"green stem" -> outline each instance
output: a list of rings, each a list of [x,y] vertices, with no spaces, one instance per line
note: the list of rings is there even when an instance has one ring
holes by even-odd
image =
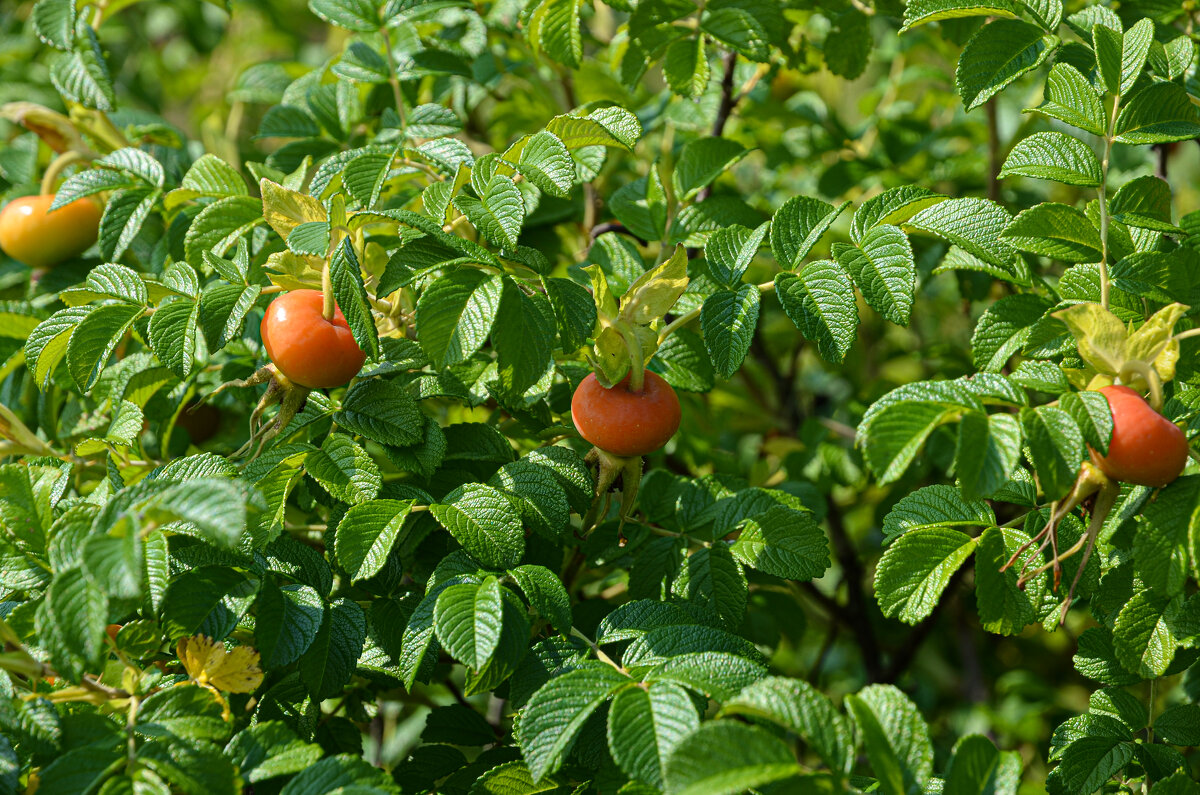
[[[40,194],[45,195],[55,193],[55,185],[60,174],[67,167],[75,163],[81,162],[87,159],[82,153],[74,150],[68,150],[55,158],[46,169],[40,187]]]
[[[392,53],[390,36],[385,25],[380,31],[384,39],[385,53],[389,70],[388,79],[392,89],[398,115],[400,119],[400,125],[402,132],[406,126],[406,117],[403,98],[398,76],[398,70]]]
[[[1110,304],[1110,282],[1108,256],[1108,240],[1109,218],[1106,183],[1110,165],[1112,148],[1115,136],[1115,127],[1120,106],[1119,95],[1114,101],[1107,131],[1104,137],[1105,146],[1103,159],[1101,165],[1101,179],[1098,189],[1100,221],[1100,233],[1102,245],[1102,255],[1100,268],[1101,305],[1107,309]]]
[[[331,268],[327,261],[323,269],[322,280],[323,304],[323,316],[326,321],[332,322],[336,309],[336,304],[333,292],[331,277]]]

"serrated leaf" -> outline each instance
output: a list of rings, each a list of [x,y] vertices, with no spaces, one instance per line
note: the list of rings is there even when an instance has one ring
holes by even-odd
[[[875,579],[876,598],[884,615],[898,618],[908,624],[915,624],[928,617],[939,600],[951,577],[974,551],[978,540],[952,528],[944,527],[931,527],[906,533],[885,550],[876,570]]]
[[[720,714],[744,715],[770,721],[800,736],[824,761],[833,771],[848,772],[854,761],[854,745],[847,719],[835,709],[829,698],[802,680],[773,676],[760,680],[744,688],[734,697],[725,701]]]
[[[827,540],[814,515],[808,511],[799,511],[780,505],[739,523],[740,534],[730,549],[734,557],[746,565],[785,579],[805,581],[817,578],[824,574],[829,565],[829,550]]]
[[[491,178],[483,194],[479,199],[465,195],[459,195],[453,199],[455,206],[468,217],[471,223],[490,242],[498,246],[510,248],[515,247],[524,221],[525,207],[520,191],[509,177],[498,174]]]
[[[817,243],[848,204],[844,203],[836,208],[825,202],[804,196],[796,196],[784,203],[776,212],[771,221],[771,249],[780,267],[787,271],[794,271]]]
[[[406,522],[415,500],[396,500],[385,499],[369,501],[349,507],[337,526],[335,546],[338,563],[350,576],[352,582],[370,578],[382,569]]]
[[[554,678],[535,692],[526,705],[516,731],[517,739],[534,780],[538,782],[559,768],[585,722],[597,708],[618,690],[632,684],[631,678],[604,663],[593,663]]]
[[[519,516],[502,493],[485,484],[470,483],[457,488],[430,509],[435,518],[473,556],[485,565],[497,568],[510,568],[518,564],[524,549],[524,535]]]
[[[846,699],[848,711],[857,725],[874,772],[879,782],[879,791],[888,795],[902,795],[922,792],[932,773],[933,756],[928,728],[914,704],[898,689],[890,685],[871,685]]]
[[[959,484],[965,499],[975,499],[993,496],[1007,484],[1020,461],[1023,436],[1019,420],[1011,414],[1000,413],[985,415],[971,411],[960,420],[955,463]]]
[[[1041,65],[1058,44],[1057,37],[1045,34],[1040,27],[1016,19],[999,19],[986,24],[968,41],[959,59],[956,74],[956,86],[968,111],[980,106],[1019,77]]]
[[[1176,653],[1177,642],[1170,628],[1167,615],[1170,604],[1167,599],[1155,595],[1147,590],[1135,592],[1132,599],[1122,607],[1113,627],[1113,647],[1122,667],[1146,680],[1162,676],[1170,665]]]
[[[841,265],[830,259],[807,264],[798,275],[783,273],[777,275],[775,281],[777,294],[786,314],[801,331],[806,339],[816,343],[821,356],[831,362],[840,363],[854,341],[858,324],[857,304],[850,276]]]
[[[759,289],[754,285],[744,285],[736,291],[725,290],[715,293],[704,302],[700,317],[705,345],[711,356],[716,372],[729,379],[740,367],[749,349],[758,321],[760,298]]]
[[[1039,564],[1042,559],[1036,548],[1029,549],[1017,558],[1013,566],[1001,573],[1000,569],[1030,537],[1019,529],[993,527],[985,530],[978,540],[975,564],[977,601],[981,624],[989,632],[1006,635],[1016,635],[1035,619],[1046,589],[1044,576],[1033,579],[1022,588],[1017,587],[1018,574],[1027,560],[1033,559],[1031,567]]]
[[[620,691],[614,699],[608,717],[608,746],[617,764],[629,777],[660,788],[663,783],[663,767],[668,757],[682,739],[700,726],[699,717],[688,693],[680,686],[665,682],[656,682],[644,689],[636,687]]]
[[[1191,101],[1186,91],[1176,83],[1151,83],[1133,96],[1122,109],[1115,127],[1116,141],[1136,145],[1155,144],[1186,140],[1200,136],[1200,110]]]
[[[1021,350],[1029,336],[1032,327],[1053,305],[1047,298],[1031,293],[1023,293],[1004,297],[989,307],[977,324],[971,342],[973,363],[980,371],[1000,373],[1006,366],[1010,358]]]
[[[916,265],[908,238],[897,226],[881,225],[872,228],[863,235],[857,247],[835,246],[835,254],[839,261],[854,278],[868,304],[878,311],[888,320],[899,325],[908,325],[916,284]]]
[[[378,379],[371,379],[355,384],[343,399],[341,409],[334,416],[335,422],[353,432],[380,443],[403,447],[415,444],[423,438],[424,428],[424,417],[408,390],[395,382]]]
[[[1061,408],[1050,406],[1042,406],[1035,409],[1022,409],[1021,422],[1043,493],[1050,499],[1057,499],[1068,493],[1073,484],[1084,456],[1084,439],[1078,425],[1073,417]]]
[[[318,450],[311,453],[305,463],[309,474],[334,498],[350,504],[366,502],[378,495],[382,480],[378,467],[370,455],[345,434],[335,433],[327,437]]]
[[[1084,213],[1071,206],[1050,202],[1045,202],[1023,211],[1005,228],[1001,236],[1006,243],[1020,250],[1072,263],[1100,261],[1102,255],[1102,245],[1099,233]]]
[[[1004,266],[1014,257],[1010,248],[998,238],[1011,219],[1007,211],[995,203],[984,199],[965,198],[946,200],[925,208],[902,224],[902,228],[925,232],[939,237],[994,265]]]
[[[797,775],[800,771],[790,748],[780,739],[762,728],[727,720],[707,722],[681,741],[668,758],[665,768],[665,791],[670,795],[732,795]]]
[[[1104,135],[1107,127],[1105,112],[1100,99],[1089,80],[1069,63],[1059,62],[1052,67],[1048,76],[1043,104],[1033,110],[1097,135]]]
[[[495,652],[499,643],[503,617],[501,588],[495,576],[489,576],[479,584],[462,584],[449,586],[438,596],[434,611],[434,624],[438,640],[451,655],[469,668],[478,671],[484,668]]]
[[[1010,152],[1000,173],[1000,177],[1021,176],[1052,180],[1066,184],[1090,187],[1098,186],[1102,178],[1100,162],[1091,148],[1075,137],[1061,132],[1038,132],[1020,140]]]
[[[684,201],[692,199],[699,191],[746,156],[751,151],[736,142],[724,137],[706,137],[689,141],[682,149],[672,175],[672,179],[677,197]]]
[[[1018,18],[1017,7],[1006,0],[989,0],[985,2],[978,0],[915,0],[907,5],[905,11],[903,32],[919,25],[941,20],[977,16],[991,16],[1014,19]]]

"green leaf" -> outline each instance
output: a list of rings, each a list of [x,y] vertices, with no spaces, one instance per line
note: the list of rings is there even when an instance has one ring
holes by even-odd
[[[726,378],[730,378],[738,371],[751,345],[758,321],[760,301],[760,293],[757,286],[747,284],[735,291],[725,290],[717,292],[705,300],[700,316],[700,321],[705,345],[712,359],[716,372]]]
[[[800,736],[822,759],[833,771],[848,773],[854,764],[855,748],[847,719],[835,709],[829,698],[802,680],[772,675],[743,688],[735,697],[725,700],[720,715],[737,714],[770,721]]]
[[[1200,745],[1200,704],[1178,704],[1168,708],[1155,719],[1153,727],[1156,736],[1168,743],[1181,746],[1195,746]]]
[[[645,688],[635,687],[622,690],[615,696],[608,717],[608,746],[617,765],[631,778],[661,788],[664,780],[663,769],[666,761],[681,740],[700,726],[699,716],[688,692],[679,686],[668,682],[654,682]]]
[[[888,795],[914,795],[922,792],[932,773],[933,755],[928,728],[915,706],[901,691],[890,685],[873,685],[845,698],[848,710],[857,725],[879,785],[879,791]]]
[[[978,540],[950,527],[933,527],[907,532],[886,549],[876,569],[875,580],[876,597],[884,615],[898,618],[906,623],[915,624],[928,617],[939,600],[951,577],[975,549]]]
[[[1030,537],[1023,532],[1015,529],[994,527],[985,530],[978,540],[975,565],[976,577],[977,603],[982,626],[988,631],[996,634],[1013,635],[1019,634],[1023,628],[1034,621],[1045,590],[1045,576],[1032,579],[1022,589],[1017,586],[1018,575],[1026,561],[1032,558],[1031,568],[1041,563],[1042,559],[1036,548],[1028,549],[1003,573],[1000,569]]]
[[[769,54],[767,34],[758,20],[747,10],[734,6],[725,6],[720,8],[708,7],[702,12],[700,20],[700,29],[714,38],[750,60],[762,63],[767,61]]]
[[[702,36],[689,36],[672,42],[667,48],[663,62],[663,73],[672,91],[679,96],[694,99],[703,95],[708,85],[710,74],[708,59]]]
[[[356,343],[369,359],[376,360],[380,357],[380,343],[369,299],[365,288],[360,265],[350,239],[346,239],[330,260],[330,277],[337,307],[342,311]]]
[[[923,232],[937,236],[994,265],[1004,266],[1014,258],[1011,249],[999,239],[1001,233],[1012,219],[1006,210],[996,203],[984,199],[964,198],[946,200],[925,208],[902,224],[902,228]]]
[[[308,473],[334,498],[350,504],[366,502],[378,495],[382,481],[378,466],[366,451],[345,434],[335,433],[327,437],[319,450],[313,451],[305,462]]]
[[[632,685],[630,678],[607,664],[590,663],[552,679],[535,692],[523,710],[521,720],[516,729],[517,739],[534,780],[539,781],[557,770],[562,764],[584,724],[597,708],[619,690]]]
[[[719,136],[694,139],[686,143],[681,151],[672,176],[677,198],[683,201],[691,200],[703,187],[708,185],[747,155],[750,151],[735,141]]]
[[[511,568],[518,564],[524,550],[524,534],[520,518],[504,495],[492,487],[477,483],[468,483],[454,490],[438,503],[431,506],[430,510],[439,523],[454,536],[467,552],[485,565],[497,568]]]
[[[107,624],[108,601],[103,591],[80,569],[68,569],[55,576],[46,592],[44,607],[47,620],[52,623],[65,651],[74,657],[87,669],[94,669],[100,665],[101,656],[105,650],[103,642],[104,628]]]
[[[869,430],[865,437],[864,452],[867,462],[881,483],[892,482],[900,477],[920,452],[928,436],[941,425],[959,419],[964,410],[962,406],[934,401],[913,401],[896,403],[885,407],[871,419]]]
[[[526,295],[514,280],[506,279],[492,332],[492,342],[497,354],[497,371],[501,386],[508,395],[515,397],[522,395],[531,387],[538,383],[552,366],[555,331],[551,306],[543,297],[533,298]]]
[[[488,480],[488,485],[498,489],[511,497],[515,508],[520,512],[523,522],[536,532],[549,539],[559,541],[570,525],[570,507],[567,495],[562,483],[551,468],[538,465],[526,458],[503,466]]]
[[[543,285],[555,317],[561,347],[564,352],[571,353],[582,347],[595,328],[598,313],[595,303],[590,292],[582,286],[568,279],[556,277],[543,278]]]
[[[1022,409],[1021,422],[1042,490],[1049,499],[1058,499],[1070,491],[1084,457],[1084,438],[1073,416],[1060,408],[1051,406],[1042,406],[1035,409]]]
[[[1133,758],[1133,744],[1112,737],[1088,736],[1075,741],[1064,752],[1058,771],[1062,782],[1072,792],[1095,792]]]
[[[350,576],[352,582],[370,578],[382,570],[416,500],[372,500],[352,506],[344,515],[337,526],[335,546],[338,563]]]
[[[735,225],[718,230],[710,237],[705,246],[705,255],[710,273],[717,282],[728,289],[735,289],[740,285],[743,275],[756,256],[769,229],[769,224],[765,223],[753,230]]]
[[[340,410],[334,414],[334,420],[341,426],[372,441],[403,447],[415,444],[423,438],[424,418],[409,392],[396,382],[379,379],[370,379],[355,384],[346,395]]]
[[[902,224],[923,209],[946,200],[947,197],[918,186],[907,185],[889,189],[863,202],[855,211],[850,232],[851,240],[857,244],[866,232],[876,226],[884,224]]]
[[[789,273],[780,273],[775,277],[776,292],[786,314],[801,331],[805,338],[815,343],[822,358],[834,363],[840,363],[854,341],[859,320],[853,286],[849,275],[841,265],[832,260],[822,260],[807,264],[796,277]]]
[[[958,490],[949,485],[937,484],[919,489],[905,496],[898,501],[884,519],[883,528],[886,545],[902,534],[916,530],[940,527],[987,527],[996,524],[996,516],[990,505],[982,500],[966,500]]]
[[[778,264],[786,271],[795,271],[803,260],[824,235],[848,204],[844,203],[836,208],[820,200],[804,196],[796,196],[786,201],[776,212],[771,221],[771,247]]]
[[[46,44],[63,51],[71,51],[74,41],[76,14],[76,0],[38,0],[29,15],[36,35]]]
[[[535,56],[544,51],[550,58],[570,68],[579,68],[583,54],[582,36],[580,22],[582,0],[541,0],[530,15],[527,27],[527,35]]]
[[[515,248],[523,224],[526,210],[520,191],[511,178],[497,173],[489,181],[480,198],[463,195],[456,196],[453,200],[456,207],[467,216],[472,225],[490,242],[500,247]],[[545,0],[552,3],[558,0]]]
[[[565,587],[559,577],[543,566],[527,564],[513,568],[509,572],[530,603],[538,613],[549,621],[555,629],[564,634],[568,634],[573,624],[570,599]]]
[[[868,304],[878,311],[884,318],[899,325],[908,325],[916,284],[916,266],[911,246],[906,235],[897,227],[889,225],[879,225],[873,227],[862,236],[857,248],[836,244],[833,251],[838,260],[854,278]]]
[[[1092,29],[1093,48],[1095,52],[1097,68],[1101,83],[1109,94],[1119,94],[1122,81],[1122,54],[1123,44],[1121,31],[1100,23],[1096,24]]]
[[[666,194],[656,166],[651,164],[648,176],[639,178],[623,186],[614,193],[609,202],[610,209],[620,222],[633,234],[647,241],[662,239],[665,233],[667,217]]]
[[[575,167],[568,150],[561,140],[551,132],[540,131],[517,142],[502,155],[502,159],[512,164],[513,168],[541,190],[551,195],[564,197],[569,193],[575,177]]]
[[[665,681],[674,682],[714,700],[726,700],[732,698],[744,688],[766,676],[767,672],[764,666],[738,654],[714,651],[681,653],[661,662],[645,676],[646,681]]]
[[[722,624],[728,627],[739,626],[746,610],[748,591],[747,581],[727,546],[718,545],[698,550],[689,556],[672,587],[674,593],[707,609]]]
[[[312,12],[327,22],[352,31],[367,32],[378,30],[381,26],[375,3],[370,0],[309,0],[308,6]]]
[[[1016,19],[1000,19],[985,24],[967,43],[959,59],[956,74],[956,84],[967,111],[980,106],[1022,75],[1040,66],[1058,45],[1058,37],[1045,34],[1040,27]]]
[[[1050,202],[1045,202],[1023,211],[1005,228],[1001,236],[1008,244],[1019,250],[1072,263],[1100,261],[1102,255],[1102,244],[1099,233],[1084,213],[1071,206]]]
[[[79,24],[76,29],[75,48],[69,52],[55,52],[50,61],[50,79],[54,86],[65,98],[78,102],[86,107],[102,111],[110,111],[114,109],[116,98],[109,71],[95,33],[89,25]]]
[[[1019,420],[1011,414],[1000,413],[985,415],[975,412],[965,414],[959,425],[955,464],[959,484],[965,499],[976,499],[993,496],[1008,483],[1012,473],[1021,460],[1022,431]]]
[[[184,240],[185,260],[194,267],[199,267],[203,260],[203,254],[209,251],[221,257],[244,235],[263,222],[263,202],[248,196],[229,196],[207,205],[191,223]]]
[[[79,321],[71,333],[65,352],[69,371],[79,389],[87,393],[95,384],[113,351],[134,322],[143,312],[143,308],[126,304],[108,304],[95,308]]]
[[[785,579],[805,581],[821,577],[829,566],[829,548],[825,536],[813,514],[779,505],[761,514],[742,521],[739,525],[741,532],[730,549],[734,557],[746,565]]]
[[[1139,145],[1164,143],[1200,137],[1200,110],[1191,101],[1186,91],[1176,83],[1152,83],[1134,95],[1122,109],[1115,128],[1117,142]]]
[[[944,795],[982,795],[999,791],[995,779],[1001,756],[991,740],[982,735],[972,734],[961,738],[956,744],[947,769]]]
[[[194,365],[197,351],[199,311],[199,303],[188,299],[180,299],[170,303],[164,303],[157,307],[149,322],[149,342],[159,360],[181,378],[186,378]]]
[[[259,650],[264,670],[282,667],[299,659],[313,642],[323,623],[325,611],[322,599],[313,588],[302,585],[291,585],[281,588],[268,578],[263,584],[256,603],[255,646]]]
[[[665,764],[665,791],[670,795],[733,795],[798,775],[801,771],[788,745],[765,729],[728,720],[719,720],[706,723],[679,742]]]
[[[978,321],[971,340],[973,363],[981,371],[999,373],[1006,367],[1011,357],[1021,351],[1030,334],[1032,327],[1054,304],[1047,299],[1034,293],[1023,293],[1004,297],[992,304]]]
[[[1082,432],[1087,444],[1102,454],[1107,454],[1113,427],[1113,421],[1110,408],[1103,394],[1086,390],[1085,392],[1069,392],[1061,396],[1059,403],[1060,407],[1074,418]]]
[[[1113,627],[1113,643],[1117,658],[1125,669],[1145,679],[1151,679],[1162,676],[1170,665],[1175,655],[1177,642],[1170,628],[1167,614],[1171,603],[1147,590],[1139,591],[1122,607]]]
[[[1170,186],[1163,180],[1148,175],[1131,180],[1121,187],[1113,197],[1110,206],[1114,218],[1128,226],[1149,229],[1170,234],[1177,234],[1182,231],[1172,223],[1172,199]]]
[[[1039,132],[1022,139],[1011,150],[1000,173],[1000,177],[1021,176],[1051,180],[1066,184],[1088,187],[1098,187],[1102,178],[1100,163],[1092,148],[1073,136],[1059,132]]]
[[[501,587],[495,576],[489,576],[482,583],[453,585],[440,592],[434,608],[434,625],[438,640],[451,655],[469,668],[477,671],[482,670],[496,651],[500,638],[503,615]]]
[[[419,343],[438,368],[464,361],[480,348],[490,333],[499,307],[504,283],[502,278],[477,269],[463,269],[452,271],[436,280],[423,292],[417,305],[416,318]]]
[[[642,129],[637,117],[630,111],[614,106],[593,109],[585,113],[578,111],[553,118],[546,126],[546,130],[557,135],[572,152],[585,147],[598,146],[618,146],[631,150],[641,135]]]
[[[235,735],[224,750],[226,757],[233,761],[247,781],[254,783],[283,775],[298,773],[316,763],[322,756],[321,747],[300,740],[283,721],[264,721],[248,727]]]
[[[1118,93],[1125,95],[1131,90],[1141,75],[1154,40],[1154,23],[1149,19],[1144,18],[1139,20],[1123,34],[1122,43]]]
[[[1014,19],[1018,18],[1018,7],[1006,0],[922,0],[914,0],[906,5],[903,32],[922,24],[949,19],[978,16],[990,16]]]
[[[1045,90],[1045,99],[1042,105],[1026,112],[1035,111],[1096,135],[1104,135],[1107,128],[1105,112],[1099,96],[1086,77],[1073,66],[1064,62],[1058,62],[1050,70]]]

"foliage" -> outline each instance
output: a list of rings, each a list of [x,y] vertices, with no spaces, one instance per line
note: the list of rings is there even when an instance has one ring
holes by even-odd
[[[1183,212],[1194,154],[1171,146],[1200,136],[1193,8],[1148,2],[1063,7],[1059,0],[866,2],[322,0],[222,4],[37,0],[5,23],[0,85],[4,198],[55,191],[55,206],[94,196],[106,206],[93,250],[43,273],[0,259],[0,634],[0,793],[644,793],[1196,791],[1200,685],[1200,476],[1194,467],[1162,490],[1097,481],[1087,451],[1107,449],[1114,421],[1097,387],[1118,381],[1135,387],[1194,440],[1199,430],[1200,211]],[[609,504],[569,418],[572,389],[591,371],[606,385],[649,367],[682,393],[684,423],[674,442],[648,458],[635,506]],[[347,387],[313,392],[265,434],[253,374],[266,359],[258,324],[273,295],[302,287],[334,297],[367,363]]]

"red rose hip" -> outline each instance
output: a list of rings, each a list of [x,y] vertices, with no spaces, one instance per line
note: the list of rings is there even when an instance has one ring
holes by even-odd
[[[1185,435],[1179,427],[1154,410],[1140,394],[1127,386],[1115,385],[1098,390],[1107,398],[1113,417],[1113,430],[1107,455],[1101,456],[1092,449],[1091,456],[1096,465],[1110,478],[1132,484],[1154,487],[1164,486],[1176,479],[1185,467],[1189,454],[1189,448]]]
[[[600,449],[620,457],[642,456],[660,449],[674,435],[680,424],[681,410],[678,398],[668,383],[657,374],[647,371],[644,375],[643,389],[639,392],[629,390],[629,376],[610,389],[602,386],[593,373],[589,374],[575,391],[572,400],[572,417],[576,427],[583,438]]]
[[[280,373],[300,386],[311,388],[333,388],[345,385],[359,372],[365,360],[365,353],[359,348],[341,311],[336,308],[332,320],[323,318],[323,293],[317,290],[301,289],[282,294],[269,305],[261,326],[261,335],[268,355]]]

